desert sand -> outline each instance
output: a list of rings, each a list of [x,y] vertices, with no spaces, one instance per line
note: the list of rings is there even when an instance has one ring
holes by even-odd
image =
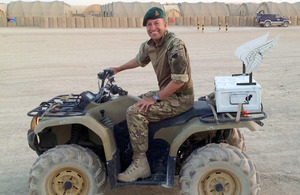
[[[97,73],[108,67],[120,65],[135,57],[142,42],[148,39],[145,29],[50,29],[28,28],[0,28],[0,35],[0,194],[11,195],[21,195],[29,193],[28,177],[30,168],[37,158],[36,153],[30,149],[27,143],[27,133],[31,119],[25,114],[40,103],[60,94],[79,93],[86,90],[97,92]],[[247,153],[256,165],[261,177],[261,195],[294,194],[300,191],[300,110],[299,98],[300,94],[300,26],[291,26],[287,28],[277,27],[268,28],[252,27],[231,27],[226,33],[224,28],[220,31],[215,27],[206,28],[204,32],[197,31],[196,27],[170,27],[169,30],[175,32],[186,44],[190,55],[195,93],[195,98],[208,94],[214,90],[214,76],[228,76],[242,71],[242,63],[234,54],[235,49],[246,42],[259,37],[269,32],[269,40],[280,34],[280,41],[265,58],[262,64],[254,70],[253,76],[261,86],[262,100],[268,118],[263,121],[265,125],[258,131],[253,132],[247,129],[241,129],[246,141]],[[133,95],[137,95],[147,91],[157,89],[157,82],[152,68],[150,64],[146,67],[123,72],[115,76],[116,83]],[[110,195],[123,194],[138,194],[142,191],[144,195],[157,194],[178,194],[179,188],[177,183],[173,189],[167,189],[163,187],[128,187],[120,189],[110,190],[106,193]]]

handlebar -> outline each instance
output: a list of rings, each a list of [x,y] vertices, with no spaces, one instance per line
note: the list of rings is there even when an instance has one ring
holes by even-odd
[[[114,70],[110,69],[104,69],[103,72],[98,73],[98,81],[99,91],[95,99],[96,102],[104,102],[109,100],[110,98],[110,97],[109,93],[114,94],[112,95],[118,94],[122,96],[127,94],[129,93],[116,85],[113,84],[114,80],[114,77],[110,77],[114,75]],[[105,85],[105,83],[106,79],[107,81]],[[101,87],[100,84],[100,80],[101,82]]]
[[[103,72],[98,73],[98,78],[102,80],[107,78],[108,77],[112,76],[113,74],[114,76],[114,70],[110,69],[104,69]]]

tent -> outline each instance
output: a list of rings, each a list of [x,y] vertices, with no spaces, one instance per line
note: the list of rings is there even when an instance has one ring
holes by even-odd
[[[200,2],[198,3],[179,3],[178,5],[182,16],[185,17],[211,16],[255,16],[256,13],[262,10],[266,13],[271,13],[278,14],[284,16],[300,16],[300,2],[292,4],[285,2],[281,3],[265,2],[259,4],[255,3],[229,4],[215,2],[213,3],[204,3]]]
[[[83,14],[86,15],[92,15],[92,16],[96,15],[100,15],[101,14],[101,10],[100,6],[101,8],[100,4],[94,4],[89,6],[84,10]]]
[[[71,7],[72,15],[75,16],[83,16],[84,14],[85,9],[89,6],[73,6]]]
[[[280,3],[266,2],[268,3],[261,3],[258,7],[256,11],[257,12],[264,11],[264,13],[267,13],[278,14],[282,16],[299,16],[300,14],[300,5],[299,1],[298,3],[291,4],[286,2]]]
[[[0,17],[6,17],[7,5],[8,4],[4,4],[0,3]]]
[[[159,3],[152,2],[146,3],[134,2],[130,3],[122,2],[115,2],[101,6],[101,11],[103,16],[108,17],[143,17],[148,10],[152,7],[159,7],[163,9],[163,6]]]
[[[230,16],[238,16],[238,9],[239,9],[241,5],[240,4],[230,3],[231,4],[227,4],[227,8],[228,6]]]
[[[165,11],[166,17],[181,17],[181,13],[179,8],[177,4],[167,4],[163,5]]]
[[[289,16],[300,15],[299,8],[297,11],[297,8],[293,5],[295,4],[286,3],[288,2],[278,3],[273,3],[269,2],[268,4],[272,13],[274,13],[284,16]]]
[[[244,3],[242,4],[241,4],[237,10],[236,14],[238,14],[234,16],[255,16],[256,10],[257,12],[258,4],[254,3]]]
[[[60,16],[71,16],[71,9],[70,5],[66,4],[62,1],[44,2],[37,1],[33,2],[29,2],[17,1],[16,2],[12,2],[8,4],[7,9],[7,16],[14,17],[18,17],[39,16],[51,16],[55,17]]]
[[[199,2],[201,3],[178,3],[180,11],[183,17],[189,17],[208,16],[230,16],[230,14],[229,7],[224,3],[220,3],[216,2],[212,3],[203,3]]]

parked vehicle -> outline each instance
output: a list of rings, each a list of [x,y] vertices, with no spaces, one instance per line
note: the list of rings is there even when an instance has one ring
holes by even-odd
[[[288,18],[284,18],[277,14],[271,14],[257,13],[255,21],[257,23],[261,26],[267,27],[274,26],[279,26],[288,27],[291,23],[291,22]]]

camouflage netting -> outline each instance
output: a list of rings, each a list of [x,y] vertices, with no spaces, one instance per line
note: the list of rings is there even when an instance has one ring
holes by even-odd
[[[55,16],[53,17],[62,16],[71,16],[71,6],[61,1],[46,2],[34,1],[36,2],[31,2],[15,1],[17,2],[12,2],[8,4],[7,9],[7,16],[11,17],[15,17],[44,16]]]
[[[163,6],[159,3],[152,2],[148,3],[133,2],[133,3],[118,2],[114,2],[109,4],[103,5],[102,4],[101,9],[103,16],[108,17],[143,17],[148,10],[152,7],[159,7],[163,9]]]

